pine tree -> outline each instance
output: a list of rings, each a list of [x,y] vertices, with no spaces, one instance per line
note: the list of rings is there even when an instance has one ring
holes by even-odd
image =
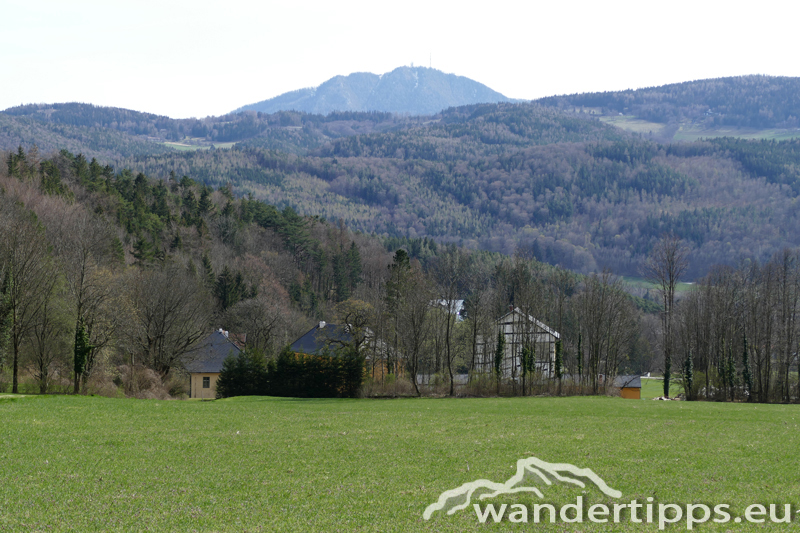
[[[202,257],[203,275],[203,282],[207,289],[212,290],[214,289],[216,282],[216,277],[209,257],[207,252],[205,252]]]
[[[207,187],[204,186],[201,191],[200,199],[198,205],[198,209],[200,215],[213,212],[214,205],[211,199],[211,190]]]
[[[239,302],[247,292],[247,288],[242,273],[238,271],[234,274],[226,264],[223,271],[217,278],[214,287],[214,294],[217,299],[219,305],[220,311],[224,311]]]
[[[140,237],[134,242],[132,254],[139,265],[145,265],[153,261],[156,257],[156,250],[154,244],[148,240]]]

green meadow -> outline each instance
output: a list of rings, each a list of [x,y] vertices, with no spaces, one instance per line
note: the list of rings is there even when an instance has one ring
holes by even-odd
[[[621,276],[624,283],[634,288],[638,288],[655,291],[659,289],[657,284],[643,278],[630,276]],[[694,282],[678,282],[675,288],[677,293],[682,293],[694,290],[698,287]]]
[[[471,508],[449,516],[438,511],[426,522],[421,513],[444,491],[481,478],[502,482],[514,475],[516,460],[529,457],[591,469],[611,487],[622,492],[622,500],[643,502],[729,504],[732,516],[741,515],[749,504],[789,503],[800,506],[800,413],[797,406],[640,401],[607,397],[365,400],[305,400],[256,397],[211,401],[162,401],[63,396],[4,397],[0,399],[0,531],[166,531],[385,532],[542,531],[657,531],[657,524],[583,524],[479,523]],[[547,503],[570,503],[580,494],[590,503],[616,501],[589,485],[583,489],[561,484],[541,487]],[[695,531],[796,530],[797,521],[791,524],[702,524]],[[499,497],[496,503],[531,505],[540,501],[527,494]],[[687,530],[681,521],[667,531]]]

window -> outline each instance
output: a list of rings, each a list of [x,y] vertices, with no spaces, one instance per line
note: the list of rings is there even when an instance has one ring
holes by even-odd
[[[210,377],[203,377],[202,388],[210,388]]]

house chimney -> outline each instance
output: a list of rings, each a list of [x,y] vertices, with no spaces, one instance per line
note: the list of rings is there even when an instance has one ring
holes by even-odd
[[[326,322],[324,321],[320,321],[319,324],[319,329],[323,329],[326,325]]]

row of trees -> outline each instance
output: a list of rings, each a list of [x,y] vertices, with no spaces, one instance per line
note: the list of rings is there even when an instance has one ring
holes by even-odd
[[[794,402],[800,395],[798,376],[798,354],[800,347],[800,251],[787,249],[775,254],[769,262],[744,261],[735,267],[720,266],[715,268],[698,283],[698,289],[679,301],[674,322],[676,356],[683,369],[684,381],[690,376],[687,392],[690,396],[721,400],[747,400],[763,402]]]
[[[512,257],[435,244],[429,239],[389,242],[405,246],[391,255],[376,238],[356,234],[318,218],[301,217],[289,207],[281,210],[250,198],[234,199],[228,186],[214,190],[186,177],[158,182],[63,152],[44,157],[20,150],[6,156],[7,165],[0,173],[0,324],[3,367],[8,369],[12,388],[18,391],[21,369],[33,376],[42,392],[69,378],[75,391],[85,388],[94,375],[144,365],[167,379],[183,367],[186,352],[214,326],[248,334],[248,345],[273,358],[313,320],[330,320],[353,325],[375,381],[387,383],[404,378],[419,393],[421,383],[410,375],[443,383],[452,395],[460,374],[481,385],[489,377],[518,395],[548,381],[537,374],[546,353],[533,345],[521,347],[508,376],[497,380],[497,319],[513,306],[560,332],[556,374],[593,392],[603,390],[601,375],[661,369],[684,378],[688,395],[712,398],[754,397],[762,401],[795,399],[797,275],[796,256],[788,252],[764,265],[749,261],[736,269],[717,268],[691,295],[679,300],[673,288],[685,267],[685,251],[676,236],[661,241],[650,266],[669,267],[669,259],[658,252],[671,250],[679,255],[672,271],[651,273],[661,288],[663,319],[643,313],[618,280],[606,273],[583,277],[542,263],[522,248]],[[653,357],[653,346],[661,346],[664,359]],[[460,299],[464,305],[461,318],[454,313]]]
[[[560,378],[568,376],[570,384],[586,392],[599,393],[606,385],[600,375],[614,375],[621,370],[649,368],[652,358],[642,327],[643,318],[619,280],[607,273],[583,278],[564,270],[547,266],[522,255],[500,258],[470,252],[451,246],[440,248],[439,253],[422,263],[401,249],[397,250],[384,278],[374,285],[361,287],[357,300],[349,300],[338,306],[338,321],[351,325],[353,332],[369,332],[357,335],[367,356],[368,373],[375,381],[391,384],[404,379],[418,395],[433,382],[443,384],[450,395],[455,394],[459,375],[468,375],[469,386],[488,391],[504,389],[511,394],[530,394],[533,386],[541,390],[559,387]],[[522,315],[536,318],[561,333],[561,342],[557,342],[554,381],[550,347],[533,334],[521,334],[522,342],[508,353],[504,347],[505,337],[499,334],[498,318],[517,307]],[[531,321],[525,331],[534,331],[535,323]]]

